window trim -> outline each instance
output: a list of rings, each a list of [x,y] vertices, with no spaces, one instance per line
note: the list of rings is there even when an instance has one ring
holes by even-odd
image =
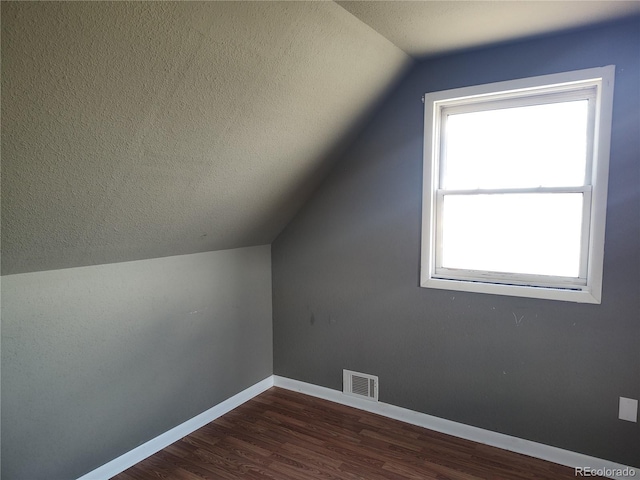
[[[598,304],[601,303],[608,173],[615,66],[601,67],[435,92],[425,94],[425,134],[424,139],[421,268],[420,283],[421,287]],[[454,194],[504,193],[510,189],[474,190],[450,190],[440,189],[441,114],[443,109],[462,111],[482,110],[482,105],[502,103],[507,106],[533,104],[541,96],[552,99],[557,94],[565,97],[575,92],[578,97],[585,96],[583,90],[595,90],[593,101],[595,110],[588,115],[593,134],[591,145],[587,152],[588,158],[584,185],[572,189],[584,195],[583,218],[589,218],[588,225],[583,226],[580,282],[556,276],[551,283],[543,281],[550,276],[511,274],[485,275],[475,271],[447,271],[436,264],[436,250],[438,231],[436,220],[443,193]],[[537,192],[569,191],[571,187],[530,189]]]

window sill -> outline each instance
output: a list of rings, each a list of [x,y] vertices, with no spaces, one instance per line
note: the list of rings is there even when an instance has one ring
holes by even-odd
[[[426,288],[432,288],[448,290],[499,295],[566,301],[578,303],[599,304],[601,303],[600,297],[593,294],[591,290],[587,289],[571,289],[525,286],[500,284],[472,281],[442,279],[438,278],[427,278],[421,280],[420,286]]]

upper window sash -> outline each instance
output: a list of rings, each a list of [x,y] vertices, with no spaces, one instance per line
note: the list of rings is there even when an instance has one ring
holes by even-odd
[[[594,142],[597,90],[594,84],[573,86],[576,88],[571,90],[571,85],[565,85],[561,92],[531,93],[525,97],[511,98],[517,93],[511,92],[483,96],[471,99],[470,103],[460,104],[460,100],[442,102],[437,107],[439,112],[435,118],[436,127],[440,140],[434,153],[436,160],[435,164],[437,183],[436,188],[444,188],[445,175],[447,170],[447,153],[446,149],[447,135],[447,122],[449,117],[453,115],[481,112],[521,107],[528,107],[577,101],[587,101],[585,166],[581,182],[566,186],[590,185],[592,180],[592,166]]]

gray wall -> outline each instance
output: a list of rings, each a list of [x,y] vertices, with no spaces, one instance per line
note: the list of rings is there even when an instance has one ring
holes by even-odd
[[[213,406],[272,374],[272,341],[270,245],[249,248],[88,267],[13,275],[2,278],[2,480],[75,479]]]
[[[463,423],[634,466],[640,466],[640,424],[617,420],[619,395],[640,399],[640,90],[640,19],[603,26],[595,29],[423,61],[416,66],[384,104],[314,196],[272,245],[274,333],[274,374],[340,390],[343,367],[380,376],[380,401]],[[419,98],[426,92],[598,66],[616,64],[616,77],[602,305],[590,305],[419,288],[423,106]]]

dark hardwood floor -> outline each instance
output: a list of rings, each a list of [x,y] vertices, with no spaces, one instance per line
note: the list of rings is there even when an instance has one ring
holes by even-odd
[[[274,387],[115,477],[116,480],[174,479],[179,480],[224,479],[266,479],[289,480],[325,479],[363,480],[405,479],[470,480],[485,479],[576,480],[573,469],[428,430],[316,398]]]

